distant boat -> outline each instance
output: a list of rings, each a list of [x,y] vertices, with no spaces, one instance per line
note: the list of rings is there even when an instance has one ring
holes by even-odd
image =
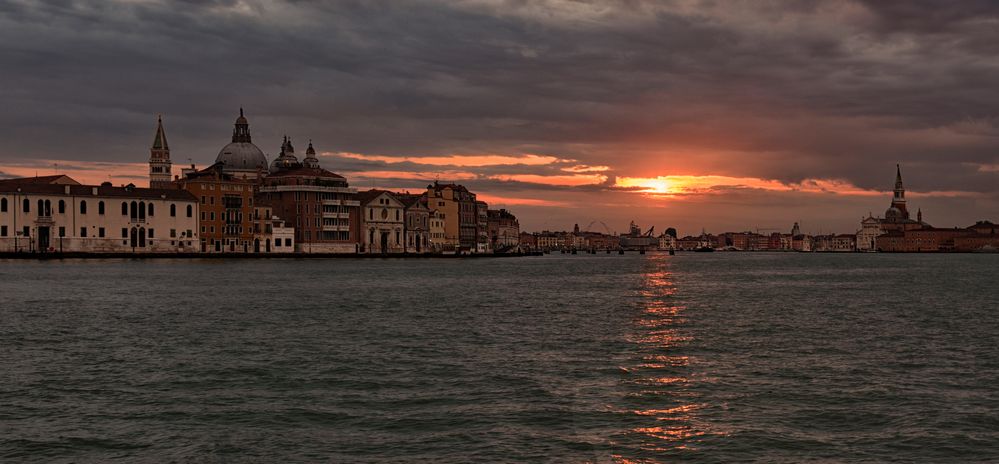
[[[708,246],[702,246],[695,249],[693,250],[696,252],[712,252],[716,251],[712,247]]]
[[[675,255],[675,249],[671,247],[670,249],[669,247],[669,255]]]
[[[984,245],[984,246],[973,251],[973,252],[978,253],[999,253],[999,248],[989,245]]]

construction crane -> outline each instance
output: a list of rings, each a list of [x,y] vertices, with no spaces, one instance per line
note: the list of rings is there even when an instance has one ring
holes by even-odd
[[[653,226],[643,235],[649,237],[653,236],[654,228],[656,226]]]

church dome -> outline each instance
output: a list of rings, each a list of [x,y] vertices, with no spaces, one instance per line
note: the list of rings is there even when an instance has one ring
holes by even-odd
[[[885,219],[892,221],[898,221],[903,220],[904,216],[902,212],[899,208],[895,207],[891,207],[885,211]]]
[[[265,155],[257,146],[250,142],[231,142],[221,149],[215,161],[220,162],[224,164],[224,170],[240,170],[255,171],[258,167],[266,169],[267,163]]]
[[[221,149],[216,159],[216,163],[223,163],[223,171],[255,171],[259,168],[267,169],[266,157],[260,149],[252,143],[247,120],[244,115],[242,107],[235,123],[231,142]]]

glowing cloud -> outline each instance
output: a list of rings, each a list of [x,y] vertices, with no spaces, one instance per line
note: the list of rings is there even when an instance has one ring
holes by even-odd
[[[798,183],[787,183],[775,180],[746,177],[735,177],[711,175],[700,176],[684,175],[675,176],[658,176],[653,178],[623,177],[616,178],[614,187],[648,194],[669,196],[678,195],[707,194],[722,189],[741,188],[787,192],[826,193],[848,195],[882,195],[883,192],[859,188],[846,181],[825,179],[808,179]]]
[[[530,154],[518,156],[484,154],[480,155],[418,156],[402,156],[398,157],[379,155],[371,155],[343,152],[337,153],[324,153],[323,156],[337,157],[367,161],[375,161],[391,164],[407,162],[430,165],[443,165],[467,167],[479,167],[501,165],[520,165],[539,166],[552,164],[564,160],[551,156]]]
[[[549,176],[534,174],[503,174],[499,175],[488,176],[490,179],[508,182],[518,182],[540,184],[562,186],[572,186],[595,185],[601,184],[607,181],[607,176],[599,174],[554,175]]]

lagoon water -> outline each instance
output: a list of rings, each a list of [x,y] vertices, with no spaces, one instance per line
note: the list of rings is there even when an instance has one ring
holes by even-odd
[[[860,255],[737,253],[692,254],[572,255],[498,259],[0,261],[0,462],[15,462],[713,462],[889,461],[924,462],[999,462],[999,255]]]

